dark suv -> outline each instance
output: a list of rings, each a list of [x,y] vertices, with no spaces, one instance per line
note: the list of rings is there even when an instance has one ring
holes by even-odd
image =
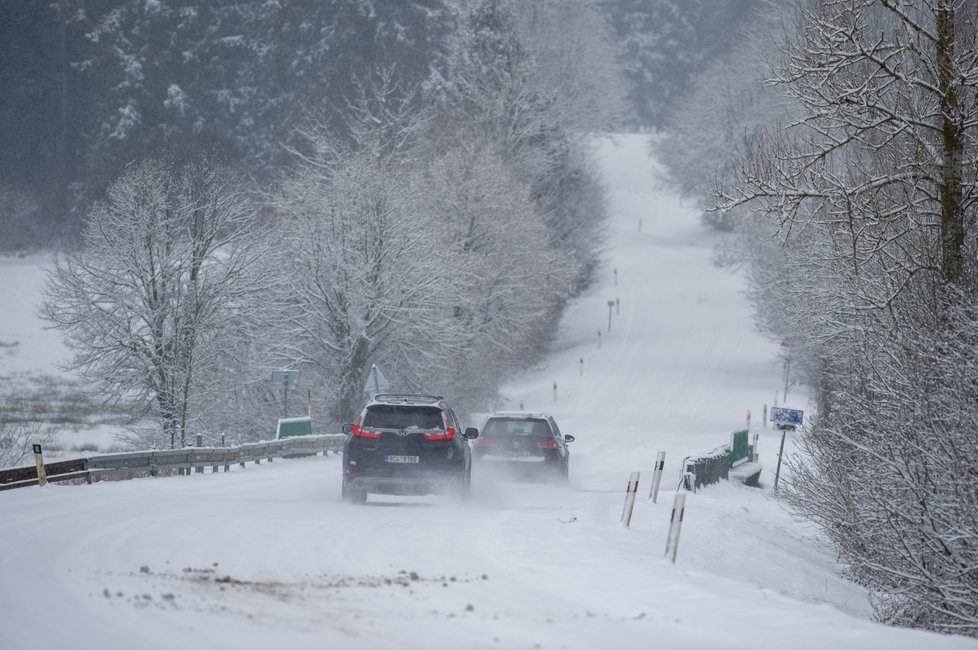
[[[430,395],[400,394],[379,394],[368,403],[356,423],[345,425],[343,431],[348,434],[343,453],[342,495],[344,499],[356,503],[364,503],[368,493],[403,495],[421,495],[435,493],[446,493],[464,500],[468,496],[471,479],[471,453],[468,441],[478,437],[478,430],[470,427],[461,434],[457,416],[442,397]]]
[[[574,440],[574,436],[562,434],[553,417],[546,413],[524,412],[506,412],[491,414],[483,424],[481,435],[475,445],[475,459],[482,466],[499,468],[519,478],[549,478],[564,482],[568,481],[570,456],[567,444]]]

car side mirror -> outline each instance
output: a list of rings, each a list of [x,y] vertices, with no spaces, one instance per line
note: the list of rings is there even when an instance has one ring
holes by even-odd
[[[349,424],[344,424],[342,428],[342,432],[345,434],[350,434],[352,433],[353,425],[352,423],[347,423]]]
[[[572,435],[565,435],[563,440],[567,443],[573,442],[576,438]]]
[[[478,438],[479,434],[478,429],[474,427],[469,427],[464,430],[463,437],[467,440],[473,440]]]

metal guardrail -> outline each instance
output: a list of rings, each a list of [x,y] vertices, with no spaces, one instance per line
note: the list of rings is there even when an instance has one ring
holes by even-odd
[[[710,485],[718,482],[722,479],[727,479],[730,466],[728,446],[723,446],[713,451],[708,454],[684,459],[683,468],[683,479],[686,483],[684,487],[694,492],[706,485]]]
[[[754,450],[748,441],[748,430],[731,433],[731,440],[730,444],[722,446],[704,455],[686,458],[683,462],[683,474],[681,478],[682,484],[689,490],[695,491],[704,486],[717,483],[722,479],[727,480],[731,469],[744,464],[753,457]]]
[[[226,473],[234,463],[244,467],[247,462],[258,464],[263,460],[271,461],[275,458],[285,458],[341,451],[346,438],[346,434],[324,434],[245,444],[234,447],[199,447],[109,454],[44,464],[48,482],[83,480],[89,484],[103,478],[123,479],[174,473],[203,473],[206,467],[211,467],[213,472],[218,472],[221,466]],[[39,484],[37,470],[34,465],[0,471],[0,491]]]

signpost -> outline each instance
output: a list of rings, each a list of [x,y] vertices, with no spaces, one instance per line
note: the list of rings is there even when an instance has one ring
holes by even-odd
[[[284,417],[288,419],[288,401],[289,389],[297,384],[301,373],[297,370],[276,370],[272,372],[272,383],[283,393],[284,399]]]
[[[796,427],[802,425],[804,413],[802,410],[791,409],[780,407],[772,407],[770,410],[770,418],[777,428],[782,430],[782,434],[779,451],[774,486],[774,491],[777,492],[785,438],[787,431],[795,431]]]

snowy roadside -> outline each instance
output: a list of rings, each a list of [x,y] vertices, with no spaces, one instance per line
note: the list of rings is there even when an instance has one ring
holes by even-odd
[[[558,345],[545,364],[505,386],[506,406],[551,410],[565,433],[573,434],[570,488],[505,482],[475,469],[472,502],[464,508],[437,498],[372,498],[363,508],[339,502],[339,459],[316,457],[187,477],[17,490],[0,495],[0,648],[71,644],[82,647],[347,648],[644,648],[661,644],[677,648],[978,648],[974,640],[886,627],[870,622],[867,594],[841,578],[834,555],[818,532],[789,516],[769,491],[722,483],[689,496],[677,563],[664,559],[666,533],[681,457],[721,445],[752,409],[768,483],[779,435],[760,426],[759,412],[780,384],[776,346],[753,332],[740,278],[710,265],[714,238],[700,229],[694,212],[651,184],[644,137],[624,136],[600,146],[613,204],[608,263],[597,286],[568,310]],[[631,528],[618,523],[628,473],[643,472]],[[668,453],[659,503],[647,502],[649,469],[657,451]],[[609,299],[621,301],[608,332]]]

